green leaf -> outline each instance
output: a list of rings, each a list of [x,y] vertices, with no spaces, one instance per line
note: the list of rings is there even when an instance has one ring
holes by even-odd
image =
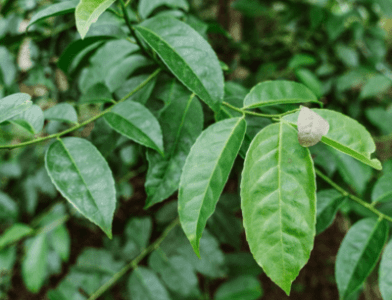
[[[144,217],[140,218],[133,218],[128,221],[125,227],[126,243],[122,251],[125,257],[134,258],[144,250],[148,245],[151,236],[152,226],[152,221],[150,217]]]
[[[86,93],[81,96],[79,100],[82,103],[90,103],[88,104],[97,103],[101,103],[112,102],[113,98],[109,90],[106,86],[106,85],[100,82],[93,85],[88,89]]]
[[[339,43],[335,46],[335,50],[336,54],[341,61],[349,68],[354,68],[358,66],[359,62],[359,58],[358,53],[354,47],[350,47],[345,45],[341,43]]]
[[[115,2],[115,0],[80,0],[80,1],[75,10],[75,14],[76,26],[83,40],[86,35],[92,23],[96,22],[101,14]]]
[[[45,234],[40,234],[36,236],[25,241],[25,256],[22,262],[22,277],[25,284],[29,291],[36,293],[40,290],[43,285],[44,281],[46,277],[47,269],[47,262],[48,246]]]
[[[311,102],[320,103],[314,93],[305,86],[305,85],[292,81],[277,80],[275,81],[267,81],[257,84],[247,95],[244,100],[244,109],[273,105],[293,103],[298,103]]]
[[[365,164],[366,164],[378,170],[382,170],[381,163],[376,159],[371,159],[370,156],[375,150],[375,144],[370,134],[363,125],[362,125],[355,120],[341,113],[335,111],[324,109],[312,109],[329,123],[330,127],[328,134],[322,137],[321,141],[326,144],[342,152],[351,156]],[[284,116],[283,119],[296,126],[299,112]]]
[[[61,121],[74,124],[77,123],[77,114],[73,106],[67,103],[60,103],[44,111],[44,115],[45,119],[50,120],[54,120]]]
[[[70,252],[70,247],[71,239],[69,233],[67,229],[64,225],[59,225],[61,226],[57,226],[52,232],[51,231],[49,237],[49,241],[51,245],[54,250],[60,257],[64,262],[67,262],[69,258]]]
[[[10,197],[6,194],[0,191],[0,218],[1,220],[8,219],[15,220],[18,216],[18,206],[16,202]],[[4,164],[7,170],[13,166],[9,164],[8,165],[3,162],[1,162],[1,164],[4,168]],[[6,174],[1,174],[2,173],[1,171],[0,174],[3,176]]]
[[[217,56],[209,44],[192,28],[188,25],[174,18],[158,16],[147,20],[135,27],[137,31],[143,38],[157,53],[173,74],[189,89],[194,93],[215,111],[219,111],[220,105],[222,101],[224,90],[223,74]]]
[[[392,239],[387,245],[382,256],[380,265],[379,270],[378,281],[379,279],[379,288],[383,299],[386,300],[391,300],[392,298]]]
[[[0,46],[0,68],[1,70],[0,79],[2,78],[6,86],[10,86],[14,83],[16,75],[17,70],[15,66],[14,60],[11,54],[6,47]]]
[[[254,17],[261,16],[266,13],[267,13],[268,9],[268,7],[262,4],[260,4],[260,2],[256,0],[237,0],[231,3],[231,7],[236,10],[241,11],[245,16]]]
[[[322,84],[320,81],[310,70],[306,69],[299,69],[295,70],[296,77],[306,86],[315,94],[318,99],[322,96]]]
[[[145,146],[153,149],[159,152],[163,156],[164,154],[161,128],[156,118],[149,110],[139,103],[128,100],[115,105],[110,112],[104,115],[106,121],[113,129],[132,140]]]
[[[392,201],[392,174],[390,173],[382,176],[378,179],[372,191],[372,196],[371,194],[372,202],[385,202]]]
[[[337,191],[333,189],[329,189],[327,190],[323,190],[317,193],[317,211],[316,232],[317,236],[331,225],[334,219],[340,205],[344,199],[344,196]]]
[[[312,249],[315,234],[316,212],[316,189],[314,168],[309,149],[298,144],[297,133],[286,121],[264,127],[253,140],[247,153],[242,174],[241,187],[242,211],[246,236],[252,254],[256,261],[263,269],[267,275],[289,295],[292,281],[296,278],[299,272],[308,260]]]
[[[192,97],[189,91],[180,84],[174,82],[170,86],[171,93],[165,99],[169,104],[158,118],[162,128],[164,142],[164,146],[166,150],[165,158],[152,151],[147,151],[147,158],[149,165],[145,185],[147,196],[145,208],[147,208],[166,199],[175,192],[178,188],[183,167],[192,146],[202,131],[203,127],[203,112],[200,103],[196,97]]]
[[[388,223],[384,220],[379,221],[374,218],[367,218],[359,221],[352,226],[344,238],[338,251],[336,259],[335,270],[335,276],[339,292],[340,298],[344,299],[361,287],[362,284],[375,266],[378,260],[388,236]]]
[[[38,133],[42,130],[44,123],[44,115],[42,110],[39,106],[34,104],[26,110],[20,114],[17,115],[8,121],[16,124],[22,127],[28,131],[33,134],[37,134]]]
[[[365,114],[367,118],[370,122],[381,130],[382,134],[387,135],[391,133],[392,133],[392,107],[388,108],[390,109],[385,109],[381,107],[376,107],[372,108],[369,108],[365,110]]]
[[[316,64],[317,61],[314,56],[307,54],[300,53],[293,56],[290,60],[288,66],[290,69],[294,69],[305,66],[311,66],[315,64]]]
[[[151,75],[145,74],[135,76],[126,81],[119,89],[115,91],[115,95],[119,98],[122,98],[129,94],[129,92],[135,89]],[[131,100],[142,104],[146,104],[153,90],[157,80],[157,77],[155,77],[147,83],[142,89],[135,93],[131,96],[126,99]]]
[[[215,209],[216,204],[225,185],[243,140],[246,129],[246,123],[244,118],[231,118],[214,124],[209,127],[200,135],[191,149],[190,153],[186,160],[180,180],[179,197],[179,204],[178,209],[181,225],[193,248],[196,254],[200,257],[199,249],[199,242],[208,218],[211,216]]]
[[[362,89],[359,97],[363,100],[363,99],[375,97],[385,92],[389,89],[390,89],[392,85],[392,81],[388,78],[385,76],[381,74],[377,75],[374,75],[376,76],[370,78],[363,87]]]
[[[140,0],[138,6],[138,11],[141,17],[144,19],[146,18],[157,8],[164,5],[173,8],[181,8],[186,11],[190,10],[189,9],[189,5],[187,1],[185,0]]]
[[[33,103],[31,101],[31,96],[27,94],[23,93],[16,93],[1,99],[0,102],[0,123],[1,123],[25,111],[31,107]]]
[[[236,278],[230,280],[226,282],[219,286],[214,296],[214,300],[256,300],[261,298],[263,294],[263,289],[262,291],[261,285],[259,281],[256,277],[249,275],[243,275]]]
[[[26,32],[30,26],[34,24],[50,17],[62,15],[74,12],[75,8],[77,4],[77,1],[65,1],[60,3],[52,4],[41,10],[35,14],[34,14],[29,23],[26,29]]]
[[[129,278],[128,285],[128,292],[129,296],[131,296],[133,300],[170,300],[171,298],[169,294],[166,289],[157,276],[153,271],[147,268],[140,266],[134,270]]]
[[[263,273],[263,271],[260,267],[256,262],[253,257],[249,252],[237,252],[233,253],[229,253],[225,254],[225,263],[229,269],[228,276],[250,275],[257,276]]]
[[[112,221],[116,203],[114,181],[112,173],[106,161],[95,147],[88,141],[80,138],[72,137],[67,137],[51,144],[46,153],[45,160],[45,167],[53,183],[61,194],[65,198],[85,217],[97,225],[111,238]]]
[[[0,250],[8,245],[13,243],[29,235],[33,232],[32,228],[24,224],[20,223],[15,223],[2,234],[0,238]]]

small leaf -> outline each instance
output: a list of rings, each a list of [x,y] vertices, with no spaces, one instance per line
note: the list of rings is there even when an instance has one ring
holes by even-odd
[[[149,110],[139,103],[128,100],[115,105],[104,117],[107,122],[113,129],[132,140],[145,146],[153,149],[159,152],[163,156],[164,151],[163,149],[162,132],[159,124],[156,118]]]
[[[314,56],[306,54],[301,53],[295,55],[290,59],[288,67],[291,69],[294,69],[305,66],[310,66],[316,64],[317,61]]]
[[[13,243],[29,235],[33,232],[33,229],[27,225],[20,223],[15,223],[2,234],[0,238],[0,250],[8,245]]]
[[[306,107],[302,106],[301,105],[301,109],[299,113],[297,122],[298,134],[298,140],[301,146],[306,147],[312,146],[316,144],[321,140],[322,136],[326,135],[329,130],[329,126],[328,122],[316,113]]]
[[[24,113],[19,114],[8,121],[16,124],[22,127],[28,131],[33,134],[37,134],[38,133],[42,130],[44,123],[44,115],[42,109],[37,105],[33,105],[23,112]]]
[[[129,92],[135,89],[151,75],[143,74],[141,75],[135,76],[126,81],[119,89],[115,91],[115,95],[119,98],[122,98],[129,94]],[[147,83],[142,89],[135,93],[131,96],[126,99],[131,100],[142,104],[146,104],[155,86],[158,77],[155,77]]]
[[[178,209],[181,225],[191,244],[196,254],[200,257],[199,250],[199,242],[206,224],[207,220],[215,210],[216,204],[222,192],[243,140],[246,129],[246,123],[244,118],[231,118],[214,124],[209,127],[200,135],[191,149],[190,153],[186,160],[181,177],[179,192]]]
[[[45,119],[49,120],[53,120],[62,121],[69,123],[73,123],[73,124],[77,123],[77,114],[73,106],[67,103],[60,103],[44,111],[44,115]]]
[[[226,282],[219,286],[214,296],[214,300],[256,300],[261,298],[263,294],[263,289],[262,291],[261,285],[259,281],[256,277],[249,275],[243,275],[238,277],[237,277]]]
[[[113,175],[106,161],[95,147],[88,141],[80,138],[72,137],[68,137],[61,140],[56,141],[50,145],[46,153],[45,160],[45,167],[53,183],[63,196],[84,216],[97,225],[111,238],[112,221],[116,203],[115,191]]]
[[[102,103],[111,102],[113,101],[113,97],[112,97],[110,92],[106,85],[100,82],[91,86],[86,92],[86,93],[81,96],[79,100],[82,103],[90,103],[88,104],[97,103]]]
[[[13,84],[15,80],[15,78],[17,71],[15,65],[13,56],[11,54],[6,47],[0,46],[0,66],[1,72],[0,76],[3,80],[6,86],[9,86]],[[1,122],[1,116],[0,118],[0,124]],[[0,104],[0,109],[1,107],[1,102]],[[17,95],[19,94],[15,94],[13,95]],[[1,115],[3,115],[2,112]],[[7,19],[2,19],[5,20]]]
[[[335,270],[335,275],[340,297],[342,299],[344,299],[361,287],[361,286],[375,266],[378,260],[388,236],[389,225],[385,220],[379,221],[373,218],[367,218],[359,221],[352,226],[344,238],[338,251],[336,259]]]
[[[391,173],[387,173],[379,178],[376,183],[372,191],[372,202],[385,202],[392,201],[392,175]]]
[[[360,94],[360,99],[365,99],[375,97],[387,91],[392,85],[392,81],[387,77],[381,74],[377,75],[374,75],[376,76],[370,78],[363,87]]]
[[[8,220],[6,219],[16,220],[18,216],[18,206],[16,202],[8,195],[0,191],[0,220]],[[2,167],[6,169],[7,171],[11,171],[13,166],[12,164],[1,162]],[[9,174],[5,174],[0,170],[0,175],[9,177],[10,173]],[[21,170],[15,170],[19,173],[21,173]],[[18,164],[16,167],[19,168]]]
[[[189,9],[189,5],[187,1],[185,0],[140,0],[139,3],[138,7],[138,11],[140,15],[143,19],[147,18],[155,9],[159,7],[164,5],[168,6],[172,8],[181,8],[186,11],[190,10]]]
[[[101,14],[115,2],[115,0],[80,0],[80,1],[75,10],[75,14],[76,26],[83,40],[86,35],[92,23],[96,22]]]
[[[317,213],[316,232],[317,236],[331,225],[335,217],[337,211],[339,207],[344,199],[344,196],[337,191],[333,189],[329,189],[327,190],[323,190],[317,194]]]
[[[224,89],[223,74],[216,54],[208,43],[190,26],[172,17],[162,17],[158,16],[146,20],[135,27],[137,31],[143,38],[157,53],[173,74],[189,89],[194,93],[215,111],[219,111],[223,96]]]
[[[67,229],[64,225],[61,225],[56,227],[53,231],[52,230],[49,237],[49,241],[51,245],[54,250],[60,257],[64,262],[67,262],[69,258],[70,252],[70,248],[71,238]]]
[[[31,107],[33,103],[31,101],[31,96],[27,94],[23,93],[16,93],[1,99],[0,100],[0,123],[1,123],[25,111]]]
[[[386,300],[391,300],[392,298],[392,239],[387,245],[385,248],[384,252],[382,255],[381,261],[379,269],[379,278],[378,276],[379,284],[379,288],[383,299]]]
[[[260,131],[253,140],[250,146],[245,159],[241,182],[241,205],[246,236],[252,255],[268,276],[289,295],[292,283],[309,258],[314,243],[316,216],[316,188],[314,168],[309,149],[300,146],[297,140],[297,133],[286,121],[275,124],[269,125]]]
[[[274,81],[267,81],[257,84],[247,95],[244,100],[244,108],[252,108],[273,105],[293,103],[298,103],[311,102],[320,103],[314,93],[310,90],[304,85],[296,82],[280,80]]]
[[[322,84],[320,81],[310,70],[306,69],[298,69],[294,71],[298,79],[312,91],[316,96],[318,98],[322,96]]]

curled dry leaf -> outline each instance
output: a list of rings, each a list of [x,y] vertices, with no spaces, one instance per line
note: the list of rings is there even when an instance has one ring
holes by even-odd
[[[306,147],[312,146],[316,144],[320,141],[322,137],[328,133],[329,129],[329,123],[323,118],[319,115],[308,108],[301,105],[301,109],[299,114],[297,123],[298,131],[298,140],[301,146]]]

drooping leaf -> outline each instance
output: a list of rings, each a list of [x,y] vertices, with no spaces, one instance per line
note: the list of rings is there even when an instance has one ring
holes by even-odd
[[[355,120],[341,113],[335,111],[324,109],[310,109],[317,113],[329,123],[330,127],[328,134],[322,137],[321,141],[326,144],[342,152],[351,156],[365,164],[366,164],[378,170],[381,170],[381,163],[376,159],[371,159],[371,155],[375,150],[375,144],[370,134],[363,125],[362,125]],[[296,126],[299,112],[284,116],[283,119]]]
[[[145,208],[149,207],[164,200],[174,193],[178,188],[183,167],[186,159],[192,146],[201,132],[203,127],[203,115],[202,108],[196,97],[190,97],[191,93],[181,85],[173,82],[170,86],[171,93],[164,100],[170,103],[162,113],[159,118],[162,129],[166,153],[165,158],[152,151],[147,151],[147,157],[149,164],[145,185],[147,196],[146,204]]]
[[[295,73],[298,79],[313,92],[316,96],[318,98],[322,96],[322,85],[318,78],[309,70],[304,68],[300,69],[295,70]]]
[[[44,115],[42,110],[39,106],[34,104],[26,110],[20,114],[17,115],[8,121],[16,124],[22,127],[28,131],[33,134],[37,134],[38,133],[42,130],[44,123]]]
[[[159,152],[163,156],[164,154],[161,128],[155,116],[146,108],[142,105],[140,103],[128,100],[115,105],[110,112],[104,115],[106,121],[113,129],[132,140],[145,146],[153,149]]]
[[[252,108],[265,106],[272,105],[294,103],[300,103],[311,102],[320,103],[314,93],[304,85],[293,81],[275,80],[277,81],[267,81],[257,84],[247,95],[244,100],[244,108]]]
[[[76,6],[75,13],[76,27],[83,40],[86,35],[92,23],[96,22],[101,14],[115,2],[115,0],[80,0],[79,4]]]
[[[21,239],[29,235],[33,232],[33,229],[29,226],[22,223],[15,223],[2,234],[0,238],[0,249],[4,248],[4,247]]]
[[[165,5],[174,8],[181,8],[186,11],[190,10],[189,9],[189,5],[187,1],[188,0],[140,0],[138,6],[138,11],[140,15],[143,19],[147,18],[154,10],[155,9],[161,6]]]
[[[143,38],[157,53],[173,74],[189,89],[194,93],[215,111],[219,111],[220,105],[222,101],[224,84],[223,81],[223,74],[217,56],[209,44],[192,28],[188,25],[172,17],[162,17],[158,16],[147,20],[135,27],[137,31]]]
[[[13,57],[6,47],[2,46],[0,46],[0,72],[1,70],[0,78],[2,78],[6,86],[10,86],[15,80],[16,72],[17,72]]]
[[[323,136],[327,134],[329,130],[329,125],[327,121],[311,110],[307,107],[301,106],[301,109],[299,113],[297,122],[298,134],[298,140],[301,146],[308,147],[313,146],[319,142]]]
[[[354,292],[359,288],[376,265],[384,245],[387,239],[389,226],[385,220],[378,220],[375,218],[367,218],[359,221],[351,227],[342,242],[337,254],[335,268],[335,276],[339,292],[340,298],[344,299]]]
[[[392,298],[392,239],[387,245],[382,255],[381,261],[379,269],[379,273],[378,277],[379,283],[379,288],[382,296],[384,300],[391,300]]]
[[[0,102],[0,123],[1,123],[19,114],[20,114],[28,109],[32,106],[31,96],[27,94],[23,93],[16,93],[1,99]]]
[[[68,103],[60,103],[44,111],[44,115],[45,119],[61,121],[69,123],[77,123],[77,114],[73,106]]]
[[[392,201],[392,174],[390,173],[386,173],[378,179],[374,187],[373,186],[372,194],[371,199],[372,197],[372,202],[385,202]]]
[[[308,149],[298,144],[297,133],[289,124],[282,122],[265,127],[259,132],[253,140],[250,146],[245,159],[241,183],[241,204],[247,240],[254,258],[268,276],[288,294],[290,293],[291,283],[308,260],[312,249],[315,234],[316,212],[316,193],[314,166]]]
[[[178,209],[181,225],[191,244],[196,254],[200,257],[199,250],[199,242],[207,221],[214,211],[217,202],[222,192],[243,140],[246,129],[246,123],[244,118],[232,118],[213,124],[208,128],[199,136],[191,150],[189,155],[186,160],[180,180],[179,197],[179,204]]]
[[[331,225],[335,217],[336,213],[344,198],[341,193],[333,189],[329,189],[327,190],[323,190],[317,193],[317,211],[316,232],[317,236]]]
[[[67,137],[51,144],[46,153],[45,160],[45,167],[53,183],[63,196],[83,215],[98,226],[111,238],[112,221],[116,203],[114,181],[112,173],[106,161],[95,147],[91,143],[84,139],[73,137]]]
[[[256,300],[261,298],[263,294],[263,289],[262,291],[261,285],[259,281],[256,277],[249,275],[243,275],[238,277],[237,277],[226,282],[219,286],[214,296],[214,300]]]

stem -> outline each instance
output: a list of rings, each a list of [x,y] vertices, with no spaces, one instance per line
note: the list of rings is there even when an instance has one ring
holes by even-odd
[[[131,269],[136,268],[139,262],[147,255],[154,250],[157,249],[162,242],[168,234],[175,226],[179,224],[179,220],[177,217],[165,230],[160,237],[146,248],[134,259],[124,267],[120,271],[113,275],[111,279],[110,279],[90,296],[87,300],[93,300],[97,299],[124,275]]]
[[[381,218],[388,220],[390,222],[392,222],[392,218],[382,213],[373,207],[373,205],[368,203],[364,201],[358,197],[349,193],[342,188],[334,182],[327,176],[325,175],[319,170],[315,168],[316,174],[338,191],[344,196],[345,196],[355,201],[361,205],[368,209],[377,215]]]
[[[226,102],[223,102],[222,104],[234,110],[243,114],[247,114],[261,117],[272,118],[279,118],[285,115],[293,113],[300,110],[299,108],[280,114],[271,115],[269,114],[258,113],[251,111],[249,111],[244,109],[238,108]]]
[[[59,138],[59,137],[76,130],[92,122],[101,117],[107,113],[110,112],[114,105],[105,110],[99,114],[77,125],[59,133],[54,134],[44,137],[25,142],[13,145],[6,145],[0,146],[0,149],[9,149],[9,150],[22,147],[33,144],[38,143],[50,139],[55,138]],[[158,75],[161,69],[157,69],[154,73],[151,74],[148,78],[132,91],[122,98],[116,104],[120,103],[124,101],[144,87],[148,82]]]

